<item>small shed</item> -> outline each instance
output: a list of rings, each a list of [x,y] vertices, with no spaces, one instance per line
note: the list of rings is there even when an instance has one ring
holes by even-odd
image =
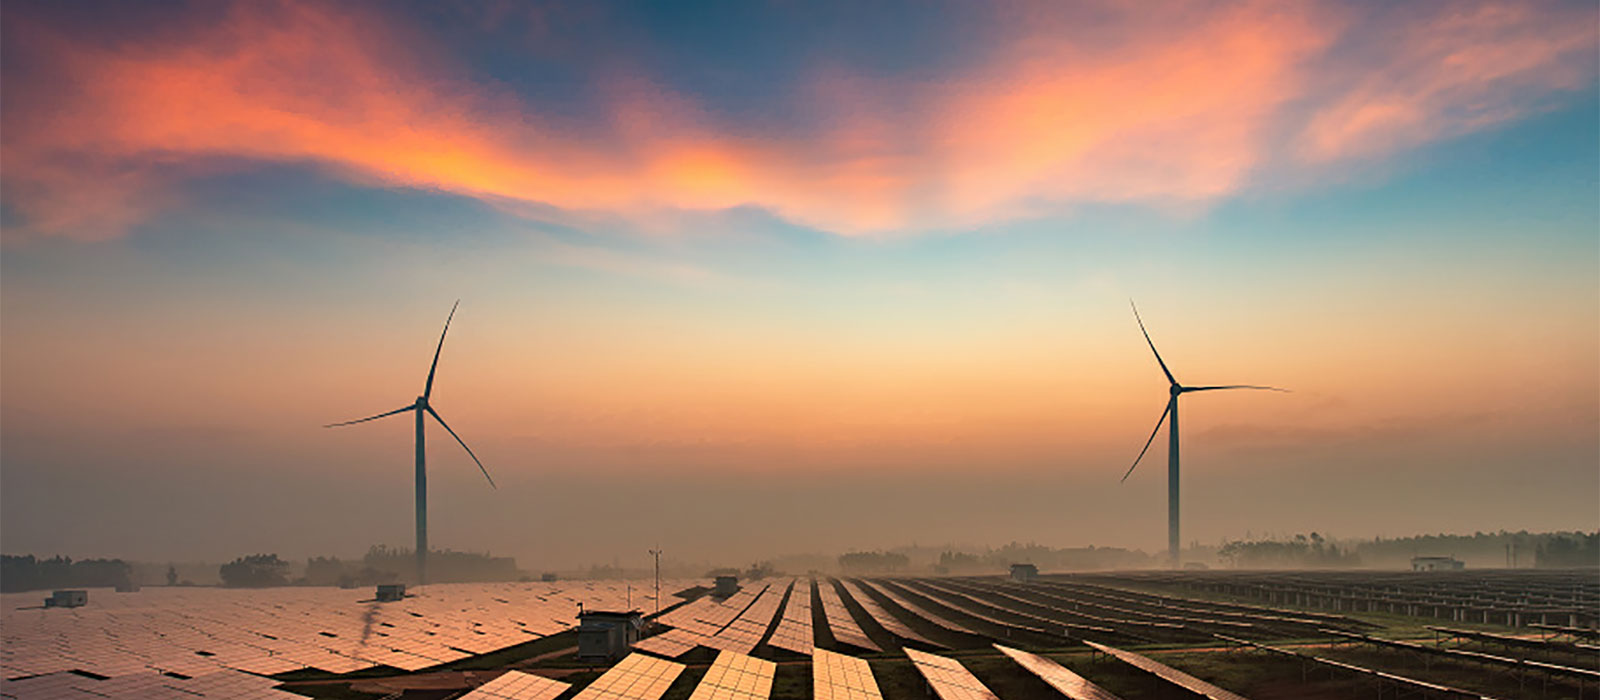
[[[731,575],[720,575],[715,578],[714,596],[724,598],[734,595],[739,589],[737,576]]]
[[[1032,564],[1022,563],[1024,564],[1012,564],[1010,568],[1010,579],[1017,582],[1029,582],[1035,579],[1038,575],[1038,570],[1036,566]]]
[[[71,608],[84,606],[87,602],[87,590],[55,590],[49,598],[45,599],[44,606],[48,608],[55,607]]]
[[[578,660],[585,662],[613,662],[628,654],[632,646],[639,641],[642,627],[642,617],[640,611],[608,611],[586,610],[579,613],[578,642]]]
[[[1412,571],[1439,571],[1464,570],[1464,563],[1452,556],[1419,556],[1411,558]]]
[[[404,584],[378,584],[376,592],[376,600],[380,602],[392,602],[402,600],[405,596],[406,588]]]

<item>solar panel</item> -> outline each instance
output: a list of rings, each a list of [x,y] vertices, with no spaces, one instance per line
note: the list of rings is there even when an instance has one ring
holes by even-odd
[[[948,648],[947,646],[933,641],[912,629],[890,613],[869,596],[854,582],[841,580],[840,583],[848,594],[867,612],[870,617],[892,634],[904,640],[917,642],[938,648]]]
[[[625,658],[576,695],[571,700],[658,700],[668,689],[685,668],[683,664],[635,653]]]
[[[748,655],[759,643],[771,626],[774,618],[783,599],[783,592],[775,586],[769,586],[762,591],[755,600],[732,621],[715,635],[704,640],[701,644],[714,648]]]
[[[818,700],[882,700],[882,695],[868,664],[865,660],[820,649],[815,649],[812,666],[814,697]]]
[[[813,640],[811,594],[811,584],[808,580],[796,582],[792,587],[777,627],[768,643],[772,646],[811,656],[814,647]]]
[[[1116,658],[1123,662],[1145,671],[1171,683],[1210,700],[1248,700],[1242,696],[1199,679],[1136,653],[1122,650],[1092,642],[1084,641],[1091,647]]]
[[[572,685],[533,674],[514,671],[508,671],[462,696],[457,700],[553,700],[568,690]]]
[[[1079,675],[1049,659],[1032,653],[994,644],[996,648],[1071,700],[1120,700],[1117,696],[1108,692]]]
[[[776,670],[776,663],[729,651],[721,651],[691,696],[689,700],[763,700],[769,697]]]
[[[822,581],[817,584],[817,591],[820,597],[828,628],[837,642],[875,651],[883,650],[866,635],[844,604],[833,584],[828,581]]]
[[[999,700],[996,695],[959,663],[950,658],[906,648],[905,652],[936,694],[942,700]]]

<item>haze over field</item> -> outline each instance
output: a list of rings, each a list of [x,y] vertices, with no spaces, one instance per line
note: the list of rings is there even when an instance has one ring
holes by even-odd
[[[6,3],[0,28],[0,333],[0,546],[5,552],[220,562],[247,552],[350,555],[411,539],[411,422],[398,418],[332,431],[319,426],[403,406],[420,393],[440,324],[460,297],[432,401],[495,475],[494,491],[443,431],[430,432],[430,526],[433,545],[514,555],[527,570],[622,560],[639,567],[655,544],[686,560],[736,560],[926,543],[1165,546],[1166,489],[1161,440],[1127,483],[1118,484],[1166,400],[1166,384],[1127,306],[1133,297],[1166,363],[1187,384],[1269,383],[1294,393],[1221,392],[1184,398],[1184,541],[1316,531],[1339,536],[1600,528],[1600,64],[1594,3],[1235,4],[1101,5],[703,5],[338,3]]]

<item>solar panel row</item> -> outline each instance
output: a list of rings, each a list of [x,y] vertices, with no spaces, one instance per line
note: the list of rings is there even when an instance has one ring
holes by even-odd
[[[771,626],[786,593],[793,581],[782,584],[773,584],[762,591],[753,603],[740,613],[734,620],[715,635],[705,640],[703,644],[710,647],[746,655],[754,650]]]
[[[776,663],[729,651],[722,651],[702,678],[689,700],[764,700],[769,697],[777,668]]]
[[[1139,654],[1087,641],[1085,643],[1097,650],[1197,695],[1210,700],[1248,700],[1242,696],[1209,683],[1183,672]]]
[[[883,650],[866,635],[844,604],[832,582],[824,580],[817,582],[816,588],[823,607],[827,626],[836,642],[874,651]]]
[[[996,626],[1048,635],[1055,634],[1043,627],[1012,622],[991,615],[987,611],[1001,611],[1007,614],[1060,627],[1054,621],[1033,614],[1012,610],[977,598],[968,594],[932,584],[922,583],[923,592],[929,599],[975,618]]]
[[[794,582],[777,627],[768,643],[773,646],[809,656],[813,653],[814,645],[813,636],[812,587],[810,579]]]
[[[937,648],[948,648],[944,645],[935,642],[920,634],[892,615],[867,594],[853,581],[841,580],[840,583],[848,594],[867,612],[870,617],[891,634],[903,640],[920,643]]]
[[[882,695],[868,664],[865,660],[817,648],[813,656],[812,666],[814,697],[818,700],[882,700]]]
[[[626,657],[581,691],[571,700],[658,700],[668,689],[685,668],[683,664],[635,653]]]
[[[904,651],[940,700],[998,700],[998,697],[966,669],[953,659],[912,649],[907,647]]]
[[[1069,700],[1120,700],[1117,696],[1103,689],[1072,671],[1047,658],[1027,652],[995,644],[996,648],[1058,691]]]
[[[947,630],[954,632],[982,636],[978,633],[958,623],[953,622],[913,601],[888,586],[865,580],[860,580],[861,585],[879,593],[894,603],[912,614]]]
[[[70,672],[59,672],[13,680],[0,680],[0,698],[13,698],[19,700],[88,700],[95,698],[118,700],[191,700],[198,698],[215,698],[245,700],[296,700],[303,696],[274,689],[278,682],[236,671],[222,670],[191,678],[178,678],[171,676],[147,673],[107,678],[97,678]]]
[[[517,671],[507,671],[494,679],[459,697],[458,700],[553,700],[567,691],[571,684]]]

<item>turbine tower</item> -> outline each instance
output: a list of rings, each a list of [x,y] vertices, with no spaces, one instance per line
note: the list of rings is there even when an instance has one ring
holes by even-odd
[[[1189,387],[1180,384],[1165,364],[1146,331],[1136,307],[1130,302],[1137,322],[1162,371],[1169,383],[1169,399],[1165,409],[1150,437],[1122,480],[1126,481],[1148,450],[1164,422],[1170,415],[1168,469],[1168,527],[1169,565],[1175,569],[1179,567],[1180,538],[1179,533],[1179,422],[1178,418],[1179,398],[1183,394],[1195,392],[1237,389],[1248,389],[1287,392],[1287,390],[1274,387],[1250,385],[1230,385]]]
[[[417,575],[418,585],[426,584],[426,558],[428,550],[427,525],[427,499],[425,433],[425,414],[433,417],[466,451],[480,469],[492,488],[498,488],[482,463],[462,439],[448,425],[430,403],[430,398],[439,357],[448,327],[459,303],[458,299],[448,317],[439,341],[426,381],[424,392],[410,405],[365,418],[322,426],[326,428],[343,426],[366,422],[406,412],[415,412],[415,512]]]

